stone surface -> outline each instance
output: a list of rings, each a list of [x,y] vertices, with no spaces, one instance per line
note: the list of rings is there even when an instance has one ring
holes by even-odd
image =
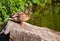
[[[28,23],[24,22],[24,26],[23,27],[17,23],[10,21],[9,20],[6,26],[6,29],[4,33],[6,34],[10,33],[10,36],[9,41],[60,41],[60,32],[56,32],[44,27],[40,27],[32,25]]]

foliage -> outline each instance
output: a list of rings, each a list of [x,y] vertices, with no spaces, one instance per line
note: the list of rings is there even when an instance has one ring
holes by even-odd
[[[0,25],[3,25],[6,21],[7,23],[9,16],[10,18],[10,14],[14,14],[15,12],[19,12],[24,10],[26,7],[28,3],[29,3],[29,4],[32,8],[32,12],[33,12],[31,16],[31,18],[28,22],[34,25],[42,26],[50,28],[56,30],[60,31],[60,27],[59,29],[60,25],[60,18],[59,20],[60,16],[59,12],[60,14],[59,10],[60,12],[60,6],[59,8],[60,4],[60,3],[56,2],[55,4],[54,0],[0,0]]]
[[[14,14],[15,12],[19,12],[24,10],[25,9],[28,2],[29,1],[23,0],[0,0],[0,25],[1,25],[5,24],[8,20],[11,14]]]

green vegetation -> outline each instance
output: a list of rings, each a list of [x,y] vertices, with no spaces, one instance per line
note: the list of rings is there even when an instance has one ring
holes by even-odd
[[[15,12],[19,12],[24,10],[27,4],[28,3],[30,3],[28,1],[24,0],[0,0],[0,28],[7,22],[11,14],[14,14]]]
[[[15,12],[19,12],[24,10],[25,9],[27,4],[29,3],[29,4],[32,8],[32,13],[31,18],[28,22],[34,25],[46,27],[59,31],[60,31],[60,11],[59,13],[60,9],[60,5],[59,1],[55,0],[0,0],[0,26],[1,24],[0,29],[3,25],[4,24],[7,22],[10,15],[10,14],[14,14]]]

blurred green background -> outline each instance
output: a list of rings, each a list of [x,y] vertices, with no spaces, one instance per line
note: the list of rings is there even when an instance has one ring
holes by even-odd
[[[0,30],[8,20],[8,19],[12,13],[13,15],[14,13],[23,11],[26,7],[27,4],[29,4],[32,10],[31,19],[28,21],[26,22],[30,22],[28,23],[42,27],[47,27],[54,30],[59,31],[60,31],[60,1],[58,0],[0,0]]]

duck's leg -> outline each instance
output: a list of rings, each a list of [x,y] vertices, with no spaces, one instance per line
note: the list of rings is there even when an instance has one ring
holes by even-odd
[[[20,21],[20,26],[24,27],[23,21]]]

